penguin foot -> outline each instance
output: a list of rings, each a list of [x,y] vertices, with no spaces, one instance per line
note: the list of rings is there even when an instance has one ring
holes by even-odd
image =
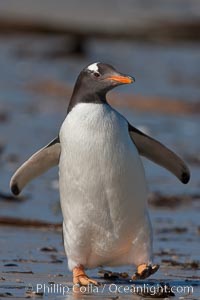
[[[100,284],[97,281],[92,279],[87,276],[84,270],[84,267],[81,265],[78,266],[73,269],[73,284],[79,286],[86,286],[90,284],[98,286]]]
[[[142,264],[138,266],[137,269],[136,273],[132,276],[132,280],[146,279],[147,278],[153,274],[159,269],[159,265],[158,264],[150,265],[144,264]]]

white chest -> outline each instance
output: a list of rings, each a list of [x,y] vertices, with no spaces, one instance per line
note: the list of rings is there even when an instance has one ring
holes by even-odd
[[[144,204],[144,199],[146,195],[146,188],[143,167],[136,148],[129,137],[127,121],[118,113],[107,105],[99,104],[79,104],[69,113],[60,130],[61,154],[59,167],[60,171],[60,190],[62,207],[68,206],[71,211],[78,208],[78,210],[82,208],[87,214],[96,207],[108,206],[112,205],[122,209],[122,213],[134,206],[133,197],[141,199],[138,203],[138,207]]]
[[[87,104],[83,103],[76,106],[69,114],[62,125],[60,133],[61,143],[62,150],[64,151],[66,146],[72,148],[76,145],[84,144],[85,146],[82,151],[87,148],[91,146],[93,149],[98,146],[101,147],[101,143],[105,144],[103,148],[99,148],[100,152],[106,147],[111,148],[122,141],[128,138],[127,123],[123,117],[115,111],[111,109],[108,105],[98,104]]]
[[[83,103],[77,105],[69,114],[62,125],[60,133],[61,147],[60,169],[62,176],[66,172],[75,178],[81,185],[81,181],[84,177],[91,180],[92,175],[96,179],[110,175],[120,176],[124,175],[128,176],[130,169],[132,169],[138,165],[141,166],[141,162],[137,150],[131,140],[128,131],[128,125],[126,120],[118,113],[107,105],[103,104],[87,104]]]

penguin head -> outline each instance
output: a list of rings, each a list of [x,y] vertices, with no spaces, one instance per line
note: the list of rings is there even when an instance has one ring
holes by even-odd
[[[113,67],[111,65],[98,62],[86,66],[81,73],[82,76],[82,80],[85,81],[92,90],[98,92],[103,93],[107,92],[115,87],[119,85],[125,84],[129,84],[135,81],[136,80],[132,77],[127,75],[125,75],[119,72]]]
[[[110,90],[117,86],[124,84],[129,84],[135,81],[133,77],[123,74],[119,72],[113,67],[111,65],[98,62],[96,62],[85,67],[78,76],[68,108],[68,112],[77,104],[82,102],[93,103],[93,102],[98,103],[106,102],[106,93]]]
[[[78,87],[84,87],[84,89],[89,91],[94,94],[96,93],[100,94],[104,94],[115,87],[119,85],[125,84],[129,84],[135,81],[135,80],[132,76],[125,75],[119,72],[113,67],[111,65],[98,62],[91,64],[84,68],[81,72],[77,80],[77,83]]]

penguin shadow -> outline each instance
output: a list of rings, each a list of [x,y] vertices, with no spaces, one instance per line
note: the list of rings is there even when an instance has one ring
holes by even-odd
[[[127,272],[116,272],[108,270],[103,269],[99,269],[101,270],[98,270],[98,278],[100,278],[103,282],[104,283],[109,283],[113,282],[117,284],[121,284],[124,283],[128,284],[132,282],[131,278]]]

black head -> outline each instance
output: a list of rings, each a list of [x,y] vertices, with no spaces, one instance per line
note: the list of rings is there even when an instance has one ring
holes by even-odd
[[[125,84],[129,84],[135,81],[134,78],[127,75],[122,74],[115,70],[115,68],[108,64],[100,63],[97,62],[89,65],[83,69],[79,75],[75,85],[73,93],[68,110],[69,112],[75,104],[82,102],[89,102],[98,103],[107,102],[105,97],[107,92],[115,87],[119,85]]]

